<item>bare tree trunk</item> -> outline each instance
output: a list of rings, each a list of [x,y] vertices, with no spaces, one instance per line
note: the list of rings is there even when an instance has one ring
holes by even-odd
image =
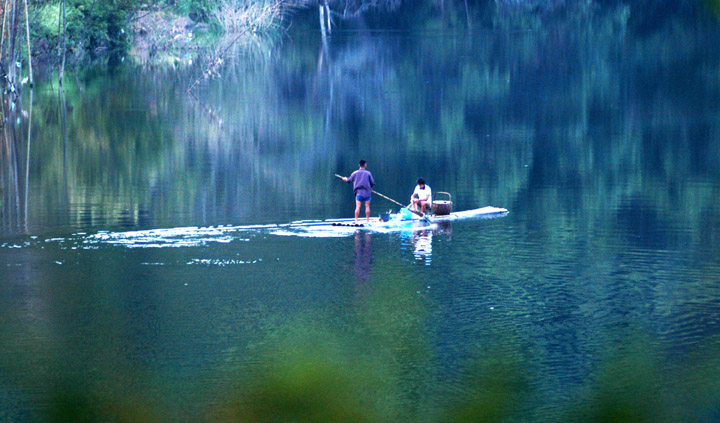
[[[330,11],[329,6],[326,0],[324,2],[325,11],[325,15],[327,20],[327,28],[328,34],[331,33],[332,29],[332,24]]]
[[[62,81],[64,74],[65,65],[66,59],[66,11],[65,7],[67,1],[63,0],[62,5],[62,19],[63,31],[62,38],[63,36],[62,51],[62,62],[59,77],[59,84],[62,85]]]
[[[326,40],[326,35],[327,35],[325,27],[325,15],[324,17],[325,10],[322,3],[319,3],[319,17],[320,21],[321,33],[323,41],[324,43]]]
[[[30,35],[29,20],[28,5],[27,0],[24,0],[25,12],[26,29],[27,41],[27,50],[29,69],[29,85],[32,90],[33,84],[33,78],[32,63],[31,52]]]
[[[6,20],[8,8],[8,0],[5,0],[3,10],[3,16],[2,31],[0,34],[0,62],[1,60],[4,46],[4,42],[5,36],[4,38]]]
[[[331,32],[331,19],[330,10],[326,0],[319,0],[319,15],[321,31],[322,38],[323,44],[327,44],[327,37]]]
[[[11,0],[11,8],[12,8],[9,22],[8,33],[9,44],[8,45],[8,82],[10,89],[13,93],[17,91],[16,83],[17,79],[17,69],[16,65],[17,61],[17,43],[16,43],[18,20],[18,14],[16,0]]]

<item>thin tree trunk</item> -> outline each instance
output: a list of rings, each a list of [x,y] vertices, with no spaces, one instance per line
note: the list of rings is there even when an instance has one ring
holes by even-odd
[[[325,14],[327,21],[327,28],[328,34],[331,33],[332,29],[331,15],[328,3],[325,0],[324,4],[325,10]]]
[[[29,69],[29,85],[32,90],[33,84],[33,77],[31,52],[30,35],[29,20],[28,5],[27,0],[24,0],[26,23],[27,46],[27,50]]]
[[[8,0],[5,0],[3,10],[3,16],[2,31],[0,34],[0,62],[2,57],[4,45],[4,41],[5,37],[4,38],[6,21],[8,6]]]
[[[16,0],[11,0],[11,6],[10,16],[8,24],[8,76],[8,81],[11,91],[14,87],[17,73],[15,65],[16,61],[16,45],[17,25]]]
[[[319,6],[319,17],[320,21],[321,33],[323,41],[324,43],[326,40],[325,18],[324,16],[325,10],[322,3],[320,3]]]
[[[66,57],[66,12],[65,8],[66,6],[66,2],[67,1],[63,0],[62,5],[62,19],[63,31],[62,38],[63,36],[62,51],[62,61],[59,78],[59,84],[62,85],[62,81],[64,74],[65,65]]]

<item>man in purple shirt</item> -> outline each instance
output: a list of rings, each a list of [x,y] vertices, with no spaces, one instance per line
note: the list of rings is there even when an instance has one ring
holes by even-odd
[[[365,203],[366,219],[369,223],[370,215],[370,205],[372,188],[375,184],[373,176],[366,168],[366,160],[359,160],[359,169],[355,171],[348,177],[343,177],[342,180],[349,183],[352,182],[356,201],[355,216],[355,222],[359,221],[358,220],[361,206],[363,202]]]

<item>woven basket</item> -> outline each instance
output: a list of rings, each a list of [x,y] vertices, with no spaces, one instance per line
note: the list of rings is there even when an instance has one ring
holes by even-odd
[[[437,194],[443,194],[448,196],[448,200],[439,200],[433,201],[432,206],[433,213],[436,215],[449,215],[452,211],[452,202],[451,195],[446,192],[437,192]]]

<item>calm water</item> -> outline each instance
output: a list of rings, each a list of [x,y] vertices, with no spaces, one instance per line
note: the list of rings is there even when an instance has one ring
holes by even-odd
[[[503,34],[487,33],[353,33],[336,36],[325,51],[318,39],[298,37],[271,51],[231,59],[219,78],[202,84],[193,97],[185,92],[195,69],[159,70],[124,64],[69,76],[63,93],[54,81],[41,81],[3,134],[0,218],[0,297],[1,337],[0,420],[28,421],[59,383],[79,380],[98,389],[129,383],[157,397],[171,422],[201,415],[238,382],[228,375],[258,361],[258,350],[271,349],[310,330],[322,330],[328,343],[354,346],[359,355],[371,337],[396,365],[389,366],[405,421],[420,421],[443,407],[444,394],[460,397],[465,390],[461,376],[476,355],[508,350],[526,366],[531,392],[525,416],[550,421],[595,379],[601,363],[628,334],[642,334],[641,351],[660,356],[665,370],[682,365],[690,352],[712,347],[720,331],[720,53],[717,34],[675,30],[659,38],[638,38],[589,30]],[[406,203],[417,177],[422,176],[435,191],[451,192],[455,210],[491,205],[509,209],[505,217],[463,221],[424,232],[352,233],[336,237],[286,236],[258,225],[353,215],[352,191],[332,175],[352,173],[359,158],[367,159],[381,193]],[[374,196],[373,215],[395,206]]]

